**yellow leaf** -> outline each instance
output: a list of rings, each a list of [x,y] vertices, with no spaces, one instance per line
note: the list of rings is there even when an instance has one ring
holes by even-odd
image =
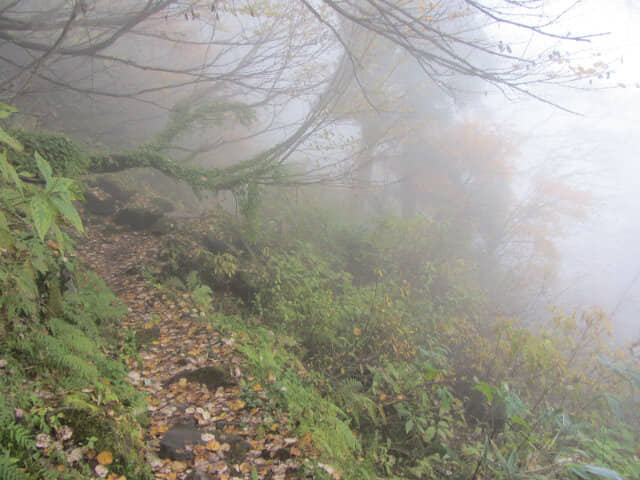
[[[262,386],[259,384],[257,384],[253,386],[252,389],[254,392],[258,392],[258,391],[262,390]]]
[[[98,454],[97,459],[98,463],[102,465],[108,465],[112,463],[113,461],[113,456],[111,452],[109,451],[102,451],[102,452]]]
[[[213,439],[206,444],[206,448],[211,451],[217,451],[220,449],[221,445],[217,440]]]
[[[362,330],[357,327],[354,327],[353,332],[355,336],[360,336],[362,332],[360,331]]]

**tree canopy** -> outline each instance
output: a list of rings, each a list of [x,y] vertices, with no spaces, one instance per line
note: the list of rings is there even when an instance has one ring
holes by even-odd
[[[189,1],[165,0],[92,2],[85,0],[46,2],[39,0],[13,0],[0,9],[0,101],[17,106],[27,120],[49,128],[64,126],[65,132],[117,147],[147,145],[174,161],[220,162],[233,149],[232,159],[251,162],[245,173],[256,181],[273,182],[274,169],[294,157],[304,164],[290,180],[301,182],[343,178],[346,172],[362,162],[362,155],[337,155],[330,147],[350,144],[352,153],[370,150],[379,140],[377,132],[362,133],[373,137],[360,142],[357,130],[366,128],[362,111],[373,117],[399,110],[420,95],[455,98],[466,90],[498,89],[507,94],[525,94],[544,101],[536,86],[576,81],[598,72],[573,66],[558,45],[563,41],[586,42],[590,36],[559,33],[563,11],[549,15],[538,0],[496,1],[451,0],[444,2],[367,0]],[[431,93],[421,92],[402,83],[387,82],[398,69],[414,74],[420,70]],[[342,135],[346,123],[357,133]],[[394,104],[392,98],[413,97]],[[325,148],[309,154],[312,145]],[[523,32],[529,40],[520,42]]]

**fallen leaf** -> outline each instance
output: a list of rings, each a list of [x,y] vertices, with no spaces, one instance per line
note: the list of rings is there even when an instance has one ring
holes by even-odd
[[[108,465],[112,463],[113,461],[113,456],[111,452],[109,451],[103,451],[98,454],[97,459],[97,460],[100,465]]]
[[[62,426],[56,430],[56,437],[58,440],[65,441],[70,439],[73,435],[73,430],[69,427],[65,425]]]
[[[221,447],[221,443],[214,439],[212,440],[211,440],[206,444],[206,448],[211,451],[218,451]]]
[[[108,474],[109,472],[108,468],[103,465],[100,464],[96,466],[94,470],[97,475],[101,478],[105,478]]]
[[[85,451],[84,447],[78,447],[71,450],[71,451],[67,456],[67,462],[70,464],[74,464],[72,463],[79,462],[84,457],[84,453]]]
[[[49,435],[45,434],[40,434],[36,435],[36,447],[39,448],[43,449],[48,447],[52,443],[52,439]]]
[[[169,429],[169,425],[154,425],[150,427],[150,434],[155,436],[155,435],[164,433]]]

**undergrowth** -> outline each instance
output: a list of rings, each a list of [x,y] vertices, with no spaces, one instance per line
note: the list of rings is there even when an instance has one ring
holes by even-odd
[[[457,234],[451,226],[424,216],[405,219],[389,213],[358,222],[319,204],[264,197],[254,184],[243,189],[245,222],[217,218],[217,231],[241,242],[228,252],[213,252],[173,235],[167,246],[166,275],[174,287],[187,289],[205,317],[242,338],[237,345],[254,377],[288,415],[312,461],[307,467],[314,478],[331,478],[333,467],[345,479],[598,479],[640,478],[638,395],[640,376],[637,357],[609,349],[607,316],[597,309],[573,314],[553,309],[532,327],[515,318],[500,318],[475,265],[474,240]],[[88,456],[104,449],[114,453],[113,472],[129,479],[152,478],[139,453],[139,428],[145,400],[130,387],[116,347],[105,338],[117,338],[118,322],[125,310],[100,280],[74,263],[70,230],[82,231],[82,223],[71,201],[79,198],[77,183],[64,176],[83,171],[85,164],[67,165],[64,160],[77,155],[59,138],[29,138],[29,148],[0,128],[0,242],[0,391],[0,479],[85,478],[93,475],[91,461],[68,462],[68,455],[77,447]],[[223,292],[242,299],[241,307],[221,300]],[[59,151],[38,152],[54,142]],[[2,107],[0,117],[7,116],[10,109]]]
[[[59,137],[24,138],[20,133],[13,137],[0,128],[0,141],[5,147],[0,153],[0,306],[0,473],[0,479],[72,479],[93,477],[92,459],[100,451],[110,451],[115,459],[109,471],[130,479],[151,479],[150,471],[138,453],[141,449],[139,421],[144,420],[145,400],[126,380],[126,369],[118,357],[118,345],[105,339],[117,338],[118,324],[126,310],[99,278],[80,267],[74,259],[70,230],[83,231],[82,223],[72,201],[80,198],[77,184],[63,173],[76,174],[84,167],[71,146],[58,142]],[[2,105],[0,117],[6,117],[12,110]],[[48,153],[39,154],[41,147]],[[16,137],[26,141],[24,146]]]
[[[274,205],[271,213],[264,212],[258,225],[252,220],[250,241],[256,255],[235,257],[234,269],[247,272],[256,293],[242,315],[210,314],[210,320],[243,336],[239,346],[256,378],[295,420],[293,425],[303,438],[309,434],[320,456],[318,461],[333,464],[345,478],[420,478],[617,479],[638,477],[638,360],[608,348],[608,319],[599,309],[569,314],[554,309],[532,329],[515,318],[496,318],[475,272],[469,244],[451,238],[447,227],[423,216],[407,220],[388,214],[351,227],[317,204],[302,207]],[[216,227],[222,235],[233,221],[218,221]]]

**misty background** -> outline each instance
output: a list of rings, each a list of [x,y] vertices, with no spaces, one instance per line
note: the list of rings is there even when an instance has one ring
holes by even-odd
[[[598,84],[591,90],[549,92],[553,99],[579,113],[574,115],[541,106],[536,102],[504,102],[498,97],[489,102],[505,127],[515,129],[521,136],[520,151],[526,164],[539,164],[571,179],[572,183],[590,194],[590,209],[582,220],[566,225],[566,234],[557,241],[562,260],[561,287],[557,293],[558,303],[574,307],[581,305],[598,305],[611,314],[618,341],[639,337],[640,325],[638,314],[640,310],[640,224],[637,220],[640,203],[640,179],[638,165],[640,150],[640,123],[637,114],[640,108],[640,57],[636,54],[640,43],[638,2],[622,0],[608,3],[605,9],[600,2],[584,2],[565,19],[566,28],[608,33],[593,42],[593,48],[613,66],[612,81],[607,85]]]
[[[289,183],[297,188],[315,184],[366,216],[387,208],[407,215],[421,211],[437,219],[456,218],[462,235],[471,235],[483,251],[517,276],[539,267],[535,284],[504,278],[497,287],[507,299],[519,289],[537,307],[505,306],[505,313],[526,316],[552,304],[578,309],[596,305],[612,314],[618,339],[640,334],[637,318],[640,298],[640,222],[636,221],[640,199],[638,162],[640,127],[635,115],[640,104],[640,60],[636,53],[640,39],[636,27],[639,5],[632,0],[587,1],[541,3],[542,14],[555,19],[549,31],[559,36],[594,35],[589,42],[569,41],[473,15],[464,1],[427,6],[444,19],[442,30],[462,40],[434,62],[408,55],[394,41],[377,39],[370,30],[319,9],[324,19],[312,23],[304,6],[296,2],[283,20],[270,4],[175,4],[159,17],[89,60],[74,56],[37,60],[27,48],[17,48],[5,37],[0,47],[5,71],[3,101],[17,104],[21,126],[60,130],[91,145],[112,148],[132,147],[143,142],[166,142],[162,151],[191,165],[228,166],[263,154],[288,167]],[[41,1],[5,3],[14,18],[42,25],[31,40],[53,41],[57,30],[48,28],[49,14]],[[80,2],[88,19],[95,13],[111,19],[127,2]],[[517,217],[521,226],[538,220],[539,238],[526,240],[506,231],[505,224]],[[521,66],[507,69],[508,58],[530,56],[538,61],[521,77]],[[192,132],[171,132],[171,120],[191,113]],[[481,65],[487,74],[469,74],[464,61]],[[213,196],[233,210],[230,191]],[[447,53],[464,67],[449,68]],[[19,72],[19,66],[30,65],[34,72]],[[476,47],[493,45],[492,55]],[[483,154],[470,163],[480,144]],[[530,263],[520,261],[531,248]],[[509,88],[494,78],[509,78]],[[154,68],[130,68],[138,62]],[[544,69],[563,68],[554,76]]]
[[[637,1],[547,0],[0,0],[0,373],[0,478],[160,478],[479,479],[501,478],[640,479],[640,321],[639,121],[640,69]]]

